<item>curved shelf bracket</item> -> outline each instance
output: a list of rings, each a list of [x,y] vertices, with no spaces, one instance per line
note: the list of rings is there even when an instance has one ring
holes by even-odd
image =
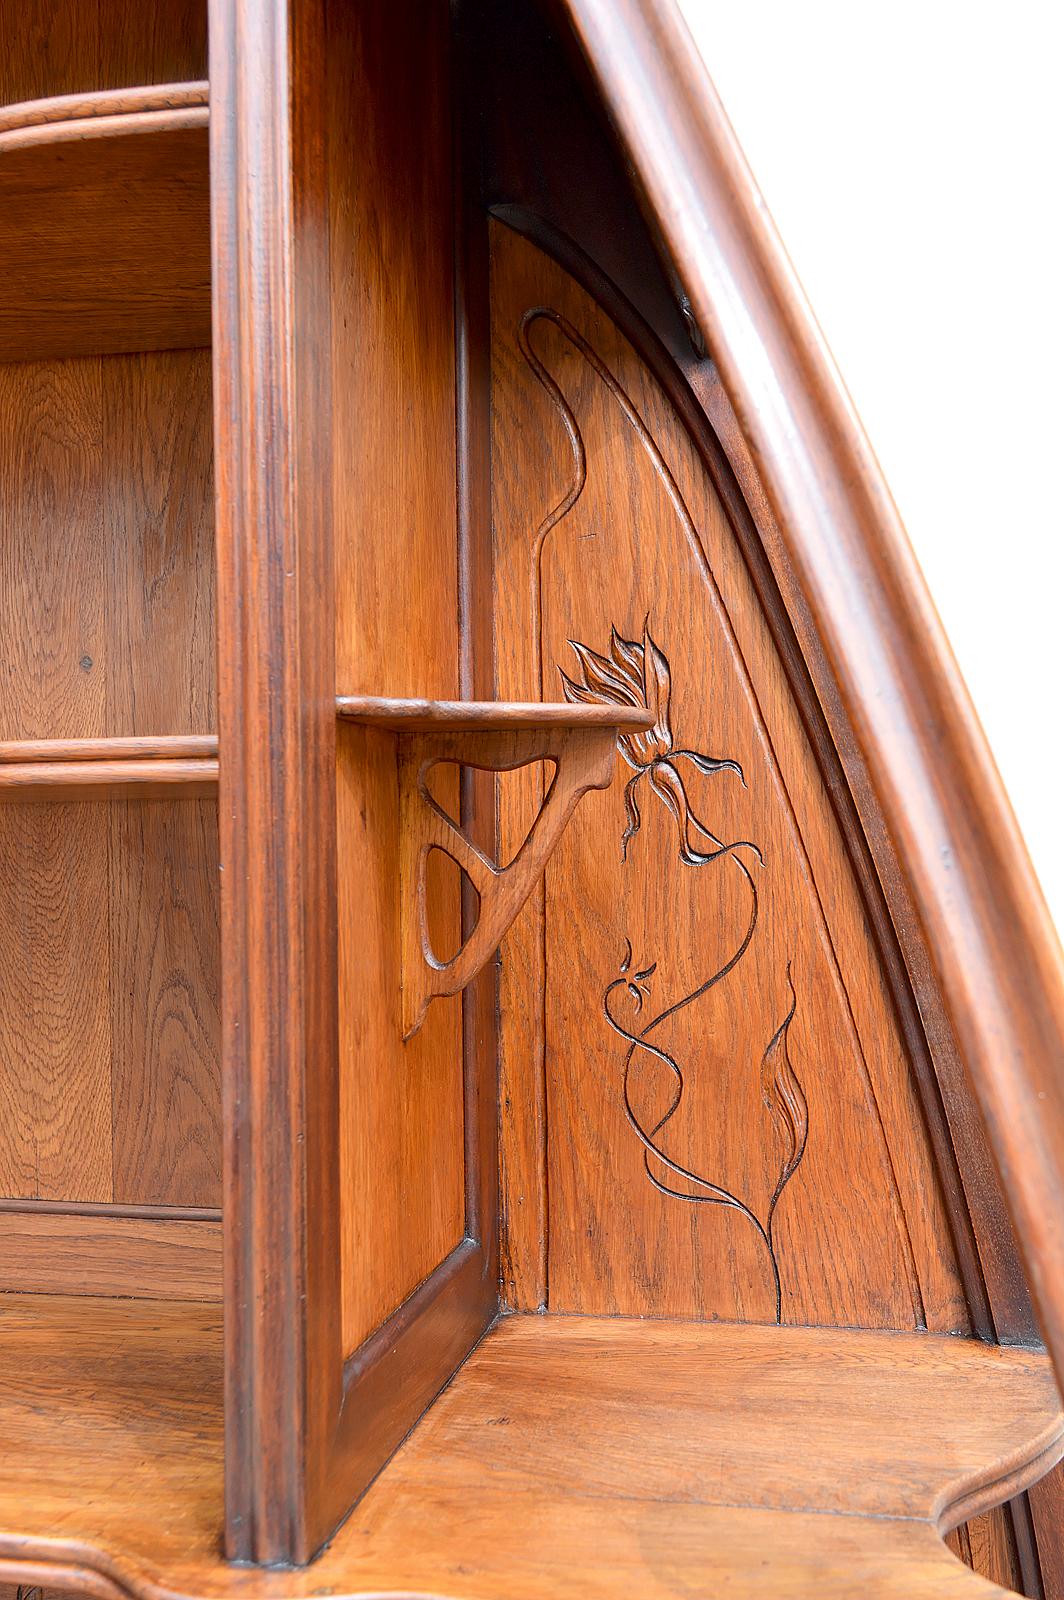
[[[581,797],[590,790],[608,787],[614,774],[618,729],[649,728],[653,718],[643,709],[592,706],[376,700],[364,697],[337,700],[340,717],[390,730],[397,735],[400,826],[400,921],[403,1037],[407,1041],[417,1033],[433,998],[459,993],[484,968],[532,892]],[[428,778],[433,766],[447,762],[500,773],[543,761],[555,768],[537,816],[515,858],[504,867],[486,856],[429,793]],[[443,962],[433,952],[427,924],[426,889],[429,853],[440,849],[465,872],[481,899],[477,923],[454,956]]]

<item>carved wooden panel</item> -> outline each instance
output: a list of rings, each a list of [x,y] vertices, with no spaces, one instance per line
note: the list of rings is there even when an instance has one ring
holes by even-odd
[[[527,915],[504,945],[502,985],[503,1130],[506,1291],[512,1304],[576,1311],[958,1330],[968,1325],[945,1213],[915,1090],[852,873],[816,762],[731,527],[698,453],[639,356],[587,294],[530,243],[494,223],[491,255],[496,638],[499,695],[649,706],[656,718],[651,734],[621,737],[622,769],[609,791],[588,798],[549,867],[537,915]],[[532,795],[513,777],[500,797],[504,841],[521,837]]]

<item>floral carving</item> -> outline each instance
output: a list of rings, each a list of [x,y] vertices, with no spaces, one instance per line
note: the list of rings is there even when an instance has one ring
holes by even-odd
[[[671,674],[668,658],[651,634],[646,620],[641,641],[628,639],[612,627],[608,656],[570,639],[580,669],[572,676],[561,670],[566,698],[577,703],[641,707],[653,712],[651,729],[618,735],[619,750],[633,773],[624,790],[626,821],[621,848],[623,861],[642,823],[636,792],[643,779],[666,806],[677,825],[681,862],[699,868],[728,856],[743,878],[751,906],[743,937],[725,961],[692,990],[645,1018],[657,962],[633,970],[633,947],[627,938],[619,972],[603,993],[603,1011],[609,1026],[627,1042],[621,1082],[626,1119],[642,1146],[645,1175],[660,1193],[687,1203],[725,1206],[740,1215],[758,1236],[771,1273],[777,1322],[782,1317],[782,1288],[773,1232],[779,1200],[803,1159],[808,1135],[808,1102],[788,1055],[788,1031],[796,1010],[796,997],[787,965],[791,1006],[765,1049],[761,1063],[761,1092],[782,1145],[777,1183],[762,1217],[736,1193],[674,1160],[661,1143],[662,1132],[679,1110],[685,1087],[684,1071],[677,1059],[650,1036],[667,1021],[725,979],[742,960],[754,936],[758,919],[758,891],[748,857],[761,866],[761,851],[749,840],[724,843],[692,808],[678,763],[686,761],[704,775],[731,772],[747,787],[740,764],[676,745],[670,720]],[[664,1088],[663,1106],[651,1119],[640,1113],[633,1098],[633,1072],[658,1071]]]
[[[730,770],[745,785],[742,769],[733,759],[715,758],[690,749],[675,749],[670,720],[671,677],[668,659],[652,637],[646,621],[641,642],[624,638],[612,627],[609,658],[575,640],[568,641],[581,667],[577,678],[561,671],[565,696],[570,702],[627,706],[651,711],[655,719],[651,729],[619,735],[619,751],[634,774],[625,787],[626,828],[622,838],[622,860],[627,859],[628,844],[640,829],[642,819],[635,791],[644,778],[669,810],[677,824],[681,859],[688,865],[703,865],[737,846],[723,846],[692,811],[677,761],[688,761],[705,774]],[[697,850],[691,832],[712,843],[710,851]]]
[[[787,1035],[796,1010],[796,998],[787,964],[787,979],[791,997],[790,1008],[766,1048],[761,1063],[762,1098],[776,1121],[784,1146],[779,1175],[763,1219],[736,1194],[675,1160],[662,1146],[659,1136],[678,1110],[685,1090],[684,1072],[675,1057],[648,1037],[661,1023],[725,975],[722,970],[697,991],[653,1016],[637,1033],[618,1013],[617,1004],[622,990],[631,1006],[633,1017],[641,1019],[657,963],[632,971],[633,949],[627,938],[619,973],[607,987],[603,1000],[604,1014],[612,1029],[628,1042],[623,1069],[622,1090],[626,1119],[643,1147],[643,1166],[650,1183],[662,1194],[687,1203],[718,1205],[733,1210],[753,1229],[765,1253],[771,1274],[777,1324],[782,1317],[782,1286],[774,1236],[775,1215],[783,1192],[803,1158],[808,1132],[808,1110],[805,1095],[788,1057]],[[651,1125],[644,1121],[633,1103],[632,1080],[637,1061],[664,1069],[668,1100]],[[691,1187],[678,1189],[677,1180]],[[725,970],[737,964],[734,957]]]

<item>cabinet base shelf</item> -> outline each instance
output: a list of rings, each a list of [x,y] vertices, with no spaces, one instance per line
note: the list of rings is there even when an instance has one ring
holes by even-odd
[[[506,1318],[491,1331],[316,1562],[294,1573],[226,1566],[219,1553],[222,1496],[221,1317],[210,1305],[0,1295],[0,1580],[159,1600],[162,1594],[280,1600],[400,1591],[481,1600],[572,1600],[634,1592],[650,1600],[676,1595],[881,1597],[989,1600],[997,1591],[962,1566],[941,1542],[941,1531],[1027,1487],[1062,1454],[1064,1422],[1045,1355],[937,1336],[555,1316]]]

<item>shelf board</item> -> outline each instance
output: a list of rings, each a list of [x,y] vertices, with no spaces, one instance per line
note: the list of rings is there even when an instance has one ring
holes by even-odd
[[[151,738],[13,741],[0,742],[0,802],[103,800],[115,797],[147,799],[162,798],[197,799],[216,795],[218,779],[218,745],[217,736],[176,736]]]
[[[440,731],[461,732],[505,732],[520,729],[587,729],[600,727],[645,730],[653,726],[654,716],[646,709],[611,705],[582,705],[567,703],[442,701],[364,696],[340,696],[336,702],[337,717],[343,720],[400,733]]]
[[[0,112],[0,282],[0,362],[208,346],[211,332],[208,119],[205,84],[188,84],[65,97],[10,106]]]
[[[998,1592],[959,1563],[940,1540],[942,1530],[1025,1489],[1060,1456],[1064,1421],[1045,1354],[935,1335],[546,1316],[509,1317],[489,1333],[315,1563],[295,1573],[228,1567],[219,1556],[222,1496],[221,1325],[216,1309],[203,1305],[0,1295],[0,1554],[24,1563],[7,1577],[68,1588],[97,1576],[141,1600],[184,1595],[299,1600],[318,1594],[416,1593],[465,1600],[585,1600],[630,1593],[652,1600],[683,1594],[845,1600],[860,1592],[885,1600],[988,1600]]]

